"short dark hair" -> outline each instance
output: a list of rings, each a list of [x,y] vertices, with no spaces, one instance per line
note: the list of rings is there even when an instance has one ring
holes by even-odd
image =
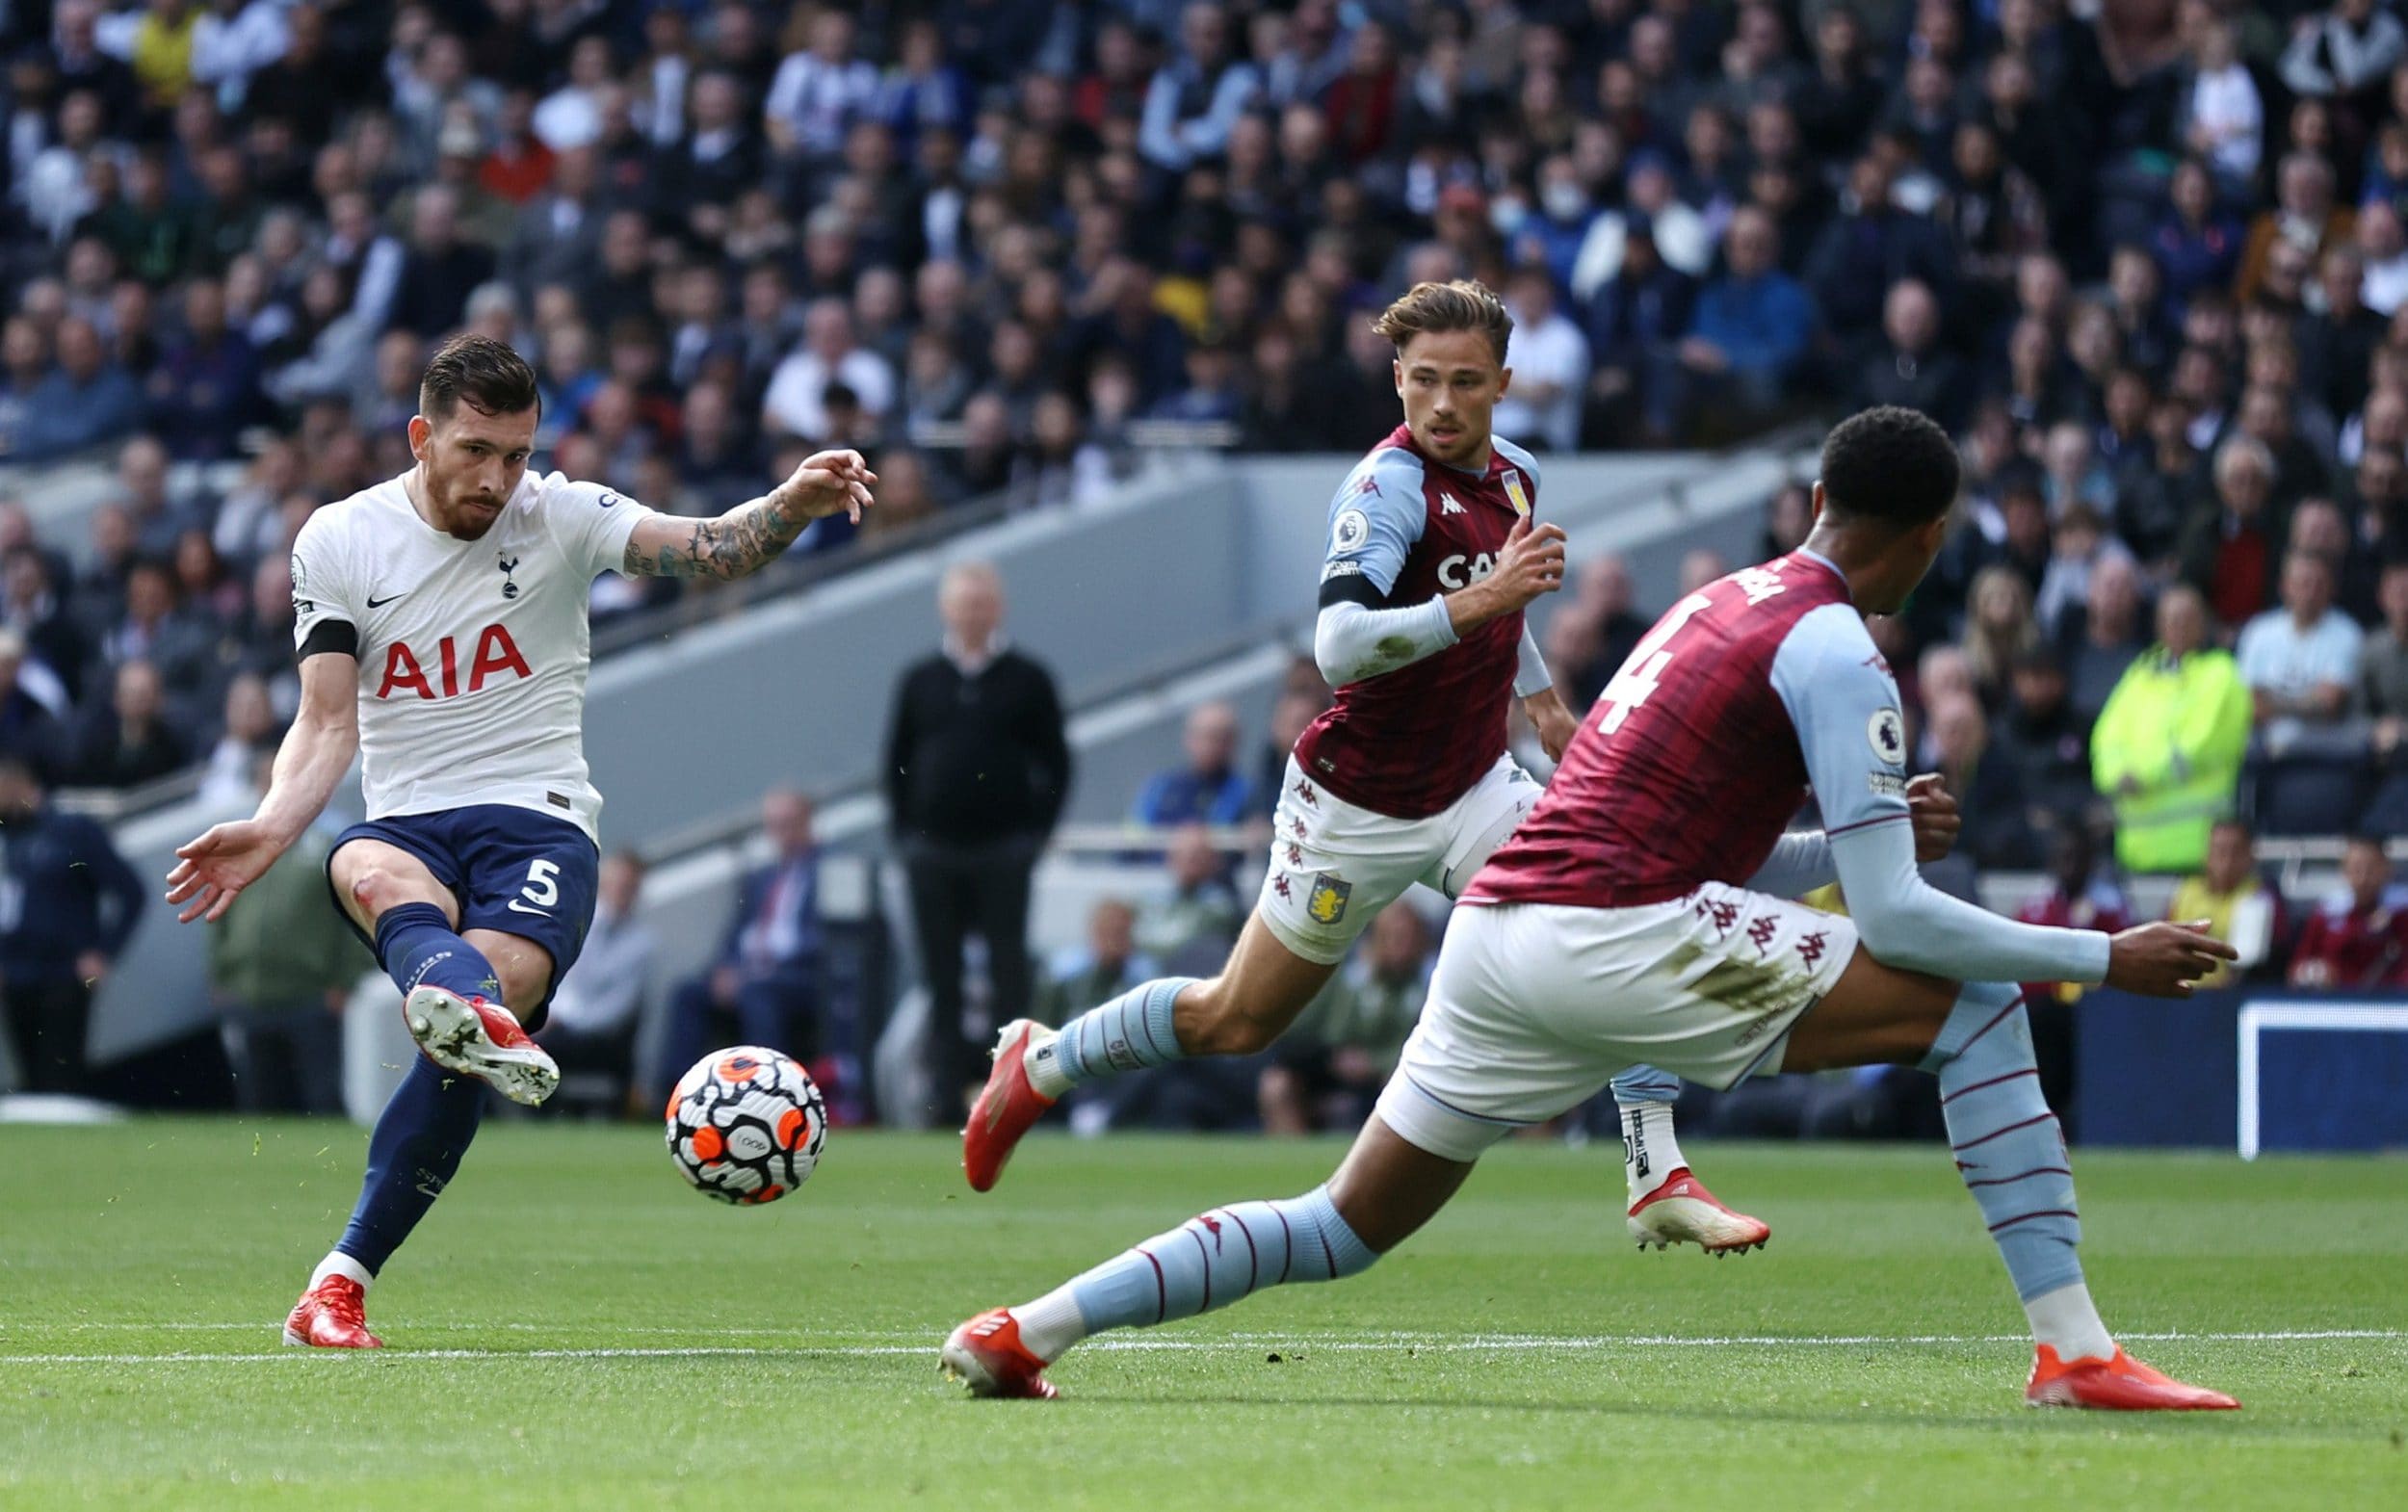
[[[485,415],[516,414],[531,409],[541,410],[537,377],[525,359],[506,344],[479,334],[463,333],[445,341],[430,360],[421,383],[419,412],[430,420],[448,418],[461,402]]]
[[[1866,409],[1842,422],[1828,436],[1821,455],[1820,475],[1827,508],[1844,518],[1872,520],[1901,528],[1921,526],[1945,515],[1955,503],[1960,480],[1960,464],[1954,445],[1940,425],[1920,412],[1903,406],[1886,405]]]

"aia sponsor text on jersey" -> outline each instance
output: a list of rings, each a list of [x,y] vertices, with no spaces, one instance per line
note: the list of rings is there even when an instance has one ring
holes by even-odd
[[[534,675],[506,625],[497,623],[484,626],[475,637],[474,649],[462,673],[459,639],[450,636],[441,637],[431,657],[414,652],[406,642],[395,641],[387,649],[382,676],[375,696],[381,701],[403,693],[426,700],[442,700],[475,693],[506,677],[524,680]]]

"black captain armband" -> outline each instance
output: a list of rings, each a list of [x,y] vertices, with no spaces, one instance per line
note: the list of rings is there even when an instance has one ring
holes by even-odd
[[[332,653],[357,657],[358,636],[355,626],[346,621],[328,619],[320,621],[309,630],[299,649],[297,660],[304,660],[316,654]]]
[[[1319,607],[1325,609],[1341,603],[1355,603],[1374,610],[1391,607],[1389,596],[1381,592],[1362,570],[1359,562],[1342,560],[1329,562],[1324,568],[1318,598]]]

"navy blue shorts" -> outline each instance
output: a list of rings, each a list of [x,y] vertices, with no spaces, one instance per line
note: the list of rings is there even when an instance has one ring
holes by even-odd
[[[550,985],[527,1028],[537,1028],[553,993],[582,951],[596,904],[599,854],[594,843],[574,823],[514,805],[478,805],[452,810],[354,823],[341,832],[328,855],[328,887],[332,893],[332,859],[351,840],[371,839],[393,845],[418,858],[454,896],[459,909],[459,929],[486,928],[533,940],[552,956]],[[348,923],[352,918],[338,894],[334,900]]]

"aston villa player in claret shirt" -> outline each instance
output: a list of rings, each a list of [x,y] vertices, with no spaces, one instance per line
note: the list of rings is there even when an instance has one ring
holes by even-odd
[[[1566,547],[1561,528],[1537,522],[1541,470],[1531,453],[1491,431],[1492,408],[1509,388],[1510,313],[1486,286],[1464,281],[1417,285],[1381,314],[1374,328],[1395,345],[1394,378],[1404,420],[1346,476],[1330,504],[1314,651],[1336,700],[1299,738],[1283,775],[1267,874],[1253,913],[1218,977],[1149,980],[1054,1030],[1022,1019],[1000,1031],[992,1074],[964,1129],[964,1168],[975,1190],[991,1189],[1020,1137],[1071,1086],[1183,1057],[1255,1055],[1280,1037],[1327,981],[1372,919],[1419,880],[1453,899],[1536,801],[1539,789],[1507,751],[1507,709],[1519,698],[1550,756],[1559,757],[1574,726],[1522,614],[1526,605],[1561,586]],[[1613,1080],[1623,1124],[1629,1232],[1642,1247],[1692,1241],[1716,1254],[1761,1246],[1769,1227],[1725,1207],[1687,1168],[1672,1132],[1678,1079],[1641,1064]]]
[[[1152,1326],[1233,1303],[1266,1287],[1339,1279],[1368,1268],[1439,1212],[1495,1141],[1573,1109],[1640,1058],[1719,1089],[1756,1074],[1906,1063],[1935,1074],[1955,1165],[2014,1286],[2036,1346],[2024,1398],[2031,1405],[2143,1410],[2235,1408],[2232,1396],[2175,1381],[2124,1353],[2099,1317],[2078,1253],[2080,1226],[2067,1147],[2041,1092],[2019,979],[2104,982],[2131,992],[2179,997],[2234,952],[2194,925],[2157,922],[2111,935],[2012,922],[1935,891],[1916,870],[1950,847],[1957,815],[1930,777],[1911,778],[1897,689],[1863,618],[1898,612],[1942,547],[1960,477],[1953,443],[1925,416],[1891,406],[1853,416],[1828,437],[1813,500],[1817,523],[1800,550],[1713,583],[1682,599],[1640,642],[1581,725],[1543,798],[1462,893],[1418,1022],[1376,1108],[1334,1177],[1301,1197],[1216,1208],[1021,1305],[981,1313],[946,1338],[939,1362],[980,1395],[1052,1396],[1046,1369],[1083,1338],[1112,1328]],[[1793,899],[1836,879],[1852,916],[1830,915]],[[1826,828],[1787,830],[1811,788]]]

